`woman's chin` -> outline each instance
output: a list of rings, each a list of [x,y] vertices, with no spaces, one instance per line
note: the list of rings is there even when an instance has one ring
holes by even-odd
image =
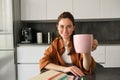
[[[68,36],[64,36],[61,38],[65,39],[69,39],[69,37]]]

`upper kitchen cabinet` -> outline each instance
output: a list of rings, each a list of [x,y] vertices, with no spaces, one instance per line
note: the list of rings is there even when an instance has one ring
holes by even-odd
[[[45,20],[46,18],[46,0],[21,0],[21,20]]]
[[[93,18],[97,19],[95,18],[100,18],[100,0],[73,0],[73,12],[75,19],[95,19]]]
[[[101,0],[101,17],[104,18],[120,18],[120,8],[119,10],[120,6],[120,0]]]
[[[0,0],[0,33],[13,33],[13,24],[12,11],[12,0]]]
[[[120,18],[120,8],[119,10],[120,5],[118,4],[120,4],[120,0],[21,0],[21,20],[50,20],[56,20],[59,15],[60,14],[65,11],[67,11],[71,12],[74,16],[75,19],[95,19],[112,18]],[[0,15],[2,15],[1,12]],[[1,26],[0,30],[2,28]]]
[[[47,20],[56,20],[59,15],[60,14],[65,11],[68,11],[72,13],[72,0],[47,0]]]

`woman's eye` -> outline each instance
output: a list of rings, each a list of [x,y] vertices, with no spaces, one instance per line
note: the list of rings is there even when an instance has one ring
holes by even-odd
[[[61,26],[58,27],[62,29],[65,27],[61,25]]]
[[[70,25],[66,26],[69,28],[72,28],[72,26]]]

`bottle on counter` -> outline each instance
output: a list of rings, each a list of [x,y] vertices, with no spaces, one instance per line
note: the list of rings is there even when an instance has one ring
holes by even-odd
[[[32,41],[32,32],[31,28],[28,28],[28,36],[29,34],[28,39],[31,43]]]
[[[49,45],[52,41],[52,33],[50,32],[48,32],[48,43]]]

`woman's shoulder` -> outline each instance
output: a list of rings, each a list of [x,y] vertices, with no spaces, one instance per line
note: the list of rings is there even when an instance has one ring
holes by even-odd
[[[62,40],[61,38],[57,37],[53,40],[53,43],[57,43]]]
[[[59,37],[57,37],[53,40],[52,45],[54,46],[59,45],[59,46],[63,45],[63,42],[61,38]]]

